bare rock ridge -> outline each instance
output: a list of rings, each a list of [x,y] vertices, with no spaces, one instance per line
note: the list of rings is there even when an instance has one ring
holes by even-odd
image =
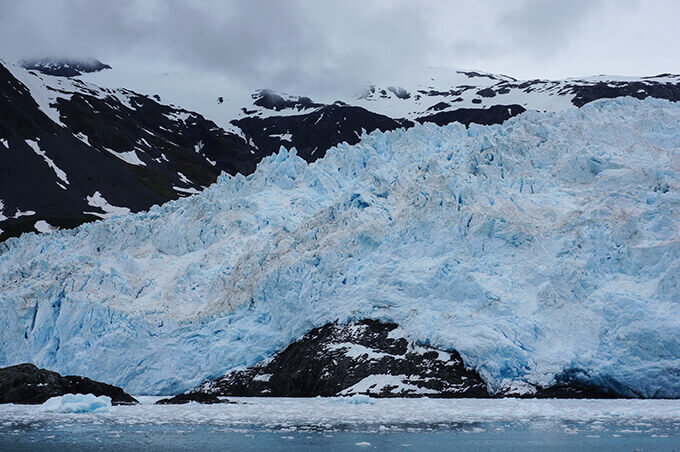
[[[62,376],[55,372],[39,368],[32,364],[20,364],[0,369],[0,404],[6,403],[25,404],[42,404],[50,398],[67,394],[92,394],[96,396],[110,396],[114,405],[125,405],[138,403],[138,401],[118,387],[95,381],[79,376]]]

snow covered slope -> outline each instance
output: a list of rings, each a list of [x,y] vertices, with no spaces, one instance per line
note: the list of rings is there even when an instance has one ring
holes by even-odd
[[[559,373],[570,372],[626,395],[680,397],[680,236],[680,105],[668,101],[624,99],[591,102],[582,108],[555,113],[528,112],[494,126],[426,125],[367,136],[356,146],[342,145],[329,151],[325,158],[310,164],[285,149],[263,160],[251,176],[224,176],[198,195],[170,202],[142,213],[120,216],[48,235],[26,234],[0,244],[0,366],[24,362],[107,381],[135,393],[177,393],[236,366],[254,364],[315,327],[336,320],[372,318],[398,323],[405,336],[443,349],[458,349],[465,363],[477,369],[492,391],[521,386],[525,382],[548,386]]]
[[[241,137],[227,133],[197,113],[160,104],[153,99],[128,90],[104,88],[72,78],[49,76],[0,61],[0,240],[28,231],[48,232],[58,227],[73,227],[85,222],[123,212],[144,210],[153,205],[196,192],[215,181],[220,172],[253,172],[258,159]]]
[[[113,88],[123,86],[151,95],[159,95],[163,100],[199,112],[226,130],[241,134],[259,155],[268,155],[278,151],[280,146],[297,148],[299,156],[308,161],[323,157],[327,149],[340,143],[356,144],[363,129],[369,132],[375,130],[385,131],[431,121],[441,126],[453,122],[485,124],[498,124],[526,110],[549,111],[555,112],[578,108],[597,99],[629,96],[641,99],[649,97],[680,101],[680,75],[666,74],[644,77],[632,77],[603,75],[556,80],[539,79],[519,80],[506,75],[447,68],[423,68],[414,80],[405,80],[361,86],[298,92],[286,92],[279,87],[235,86],[228,73],[209,73],[189,69],[164,71],[138,64],[122,63],[111,70],[85,74],[80,78]]]
[[[364,131],[387,131],[429,121],[442,126],[452,122],[484,124],[498,124],[527,110],[558,111],[580,107],[596,99],[626,96],[680,100],[680,77],[672,75],[633,78],[601,76],[578,79],[518,81],[511,77],[480,72],[430,68],[421,72],[417,81],[357,87],[358,94],[339,92],[287,94],[254,86],[234,86],[227,75],[194,70],[165,73],[153,65],[125,64],[111,68],[96,60],[45,59],[21,62],[32,70],[0,61],[0,241],[27,231],[50,232],[128,211],[136,212],[167,201],[198,192],[215,181],[220,172],[250,174],[263,158],[278,151],[280,146],[295,147],[299,156],[309,163],[323,157],[328,149],[341,143],[356,144]]]
[[[579,107],[594,99],[627,96],[639,98],[651,97],[680,100],[680,75],[668,74],[637,77],[602,75],[555,80],[544,79],[520,80],[507,75],[487,73],[482,71],[429,67],[419,71],[418,79],[408,80],[376,81],[372,84],[318,92],[288,92],[276,86],[267,87],[234,85],[228,74],[171,69],[160,71],[154,68],[125,62],[110,70],[81,75],[80,79],[111,88],[125,87],[149,95],[158,95],[165,101],[201,113],[227,131],[232,121],[247,118],[268,118],[312,113],[325,105],[331,105],[338,101],[393,118],[403,118],[411,121],[437,113],[464,108],[487,109],[495,105],[519,105],[527,109],[556,112]],[[271,102],[275,96],[282,100]]]

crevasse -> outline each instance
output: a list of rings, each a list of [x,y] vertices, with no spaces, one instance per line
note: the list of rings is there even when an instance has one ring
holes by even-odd
[[[150,211],[111,218],[47,236],[29,233],[0,245],[0,365],[30,362],[64,373],[79,374],[118,385],[133,393],[177,393],[236,366],[253,365],[320,324],[368,317],[396,322],[413,340],[459,351],[468,366],[478,369],[493,390],[526,382],[547,385],[564,370],[582,372],[585,377],[631,395],[679,397],[680,389],[680,105],[652,99],[641,101],[629,98],[594,102],[578,110],[555,113],[527,112],[499,126],[423,125],[406,130],[366,135],[357,146],[341,145],[310,166],[287,149],[265,159],[251,176],[222,177],[201,194],[153,207]]]

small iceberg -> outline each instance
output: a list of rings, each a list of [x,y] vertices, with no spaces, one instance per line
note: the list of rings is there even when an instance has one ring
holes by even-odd
[[[96,396],[92,394],[66,394],[62,396],[53,397],[44,402],[41,407],[43,412],[68,413],[103,413],[108,411],[112,404],[109,396]]]
[[[349,404],[374,404],[374,400],[372,400],[370,396],[363,394],[356,394],[350,397],[343,397],[342,400]]]

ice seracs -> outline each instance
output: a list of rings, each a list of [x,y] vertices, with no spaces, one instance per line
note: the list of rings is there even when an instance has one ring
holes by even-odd
[[[680,191],[680,106],[670,101],[623,99],[591,102],[582,108],[555,113],[526,112],[497,126],[418,125],[410,129],[366,135],[357,146],[340,145],[311,165],[286,149],[264,159],[251,176],[222,177],[200,194],[152,208],[147,212],[125,215],[44,236],[29,234],[7,241],[0,250],[0,363],[34,362],[64,372],[89,375],[138,393],[178,393],[240,366],[251,366],[275,354],[314,328],[330,322],[369,318],[397,323],[406,338],[444,350],[457,350],[466,364],[480,373],[492,393],[525,383],[547,386],[565,376],[595,383],[624,395],[649,397],[680,396],[677,368],[680,327]]]

